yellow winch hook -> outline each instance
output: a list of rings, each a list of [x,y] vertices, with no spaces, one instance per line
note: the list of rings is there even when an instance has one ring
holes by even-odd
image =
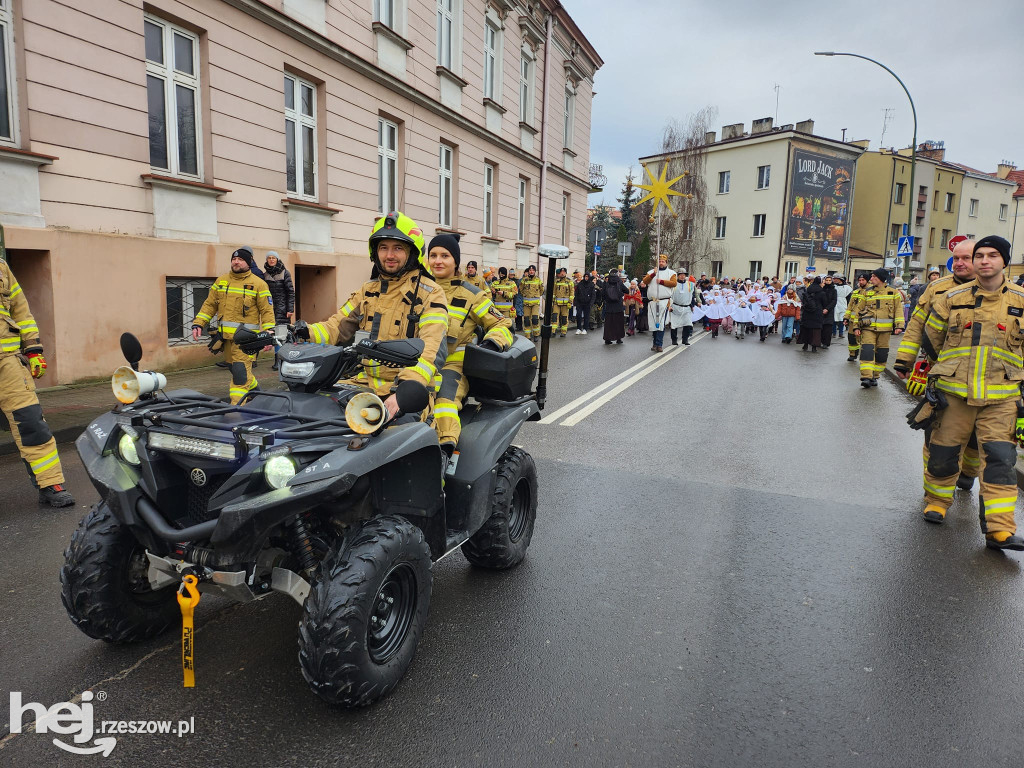
[[[197,588],[198,580],[195,575],[189,574],[184,577],[177,594],[177,598],[182,615],[182,662],[184,677],[183,685],[187,688],[194,687],[194,636],[193,613],[200,600],[201,595]]]

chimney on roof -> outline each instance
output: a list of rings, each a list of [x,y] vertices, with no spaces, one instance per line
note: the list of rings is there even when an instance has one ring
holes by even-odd
[[[751,135],[770,132],[772,131],[773,123],[773,117],[767,117],[760,119],[752,120]]]
[[[716,139],[716,131],[709,131],[705,133],[704,142],[706,145],[715,143]]]
[[[1009,173],[1016,170],[1016,165],[1012,161],[1004,160],[998,164],[996,175],[999,178],[1004,180],[1008,178]]]
[[[809,119],[803,121],[797,122],[795,126],[796,131],[809,134],[813,134],[814,130],[814,119]]]
[[[938,161],[943,161],[945,152],[944,142],[940,141],[926,141],[918,145],[917,153],[919,156]]]
[[[868,151],[870,144],[870,140],[866,139],[867,140],[859,140],[847,142],[853,145],[861,148]]]
[[[742,136],[744,124],[741,123],[722,126],[722,140],[725,140]]]

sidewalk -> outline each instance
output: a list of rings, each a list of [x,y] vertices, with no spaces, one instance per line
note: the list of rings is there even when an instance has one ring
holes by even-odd
[[[58,443],[72,441],[77,438],[93,419],[117,405],[109,380],[87,384],[59,386],[39,389],[37,394],[46,420]],[[187,388],[218,397],[226,397],[231,374],[225,369],[212,365],[207,367],[178,371],[167,374],[168,390]],[[261,359],[255,373],[260,382],[260,388],[267,390],[284,390],[276,372],[270,370],[272,358],[268,355],[266,360]],[[0,455],[16,453],[17,449],[4,417],[0,413]]]

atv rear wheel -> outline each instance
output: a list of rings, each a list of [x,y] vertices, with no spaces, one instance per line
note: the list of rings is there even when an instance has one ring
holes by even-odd
[[[328,702],[349,707],[367,706],[389,693],[403,677],[412,660],[428,614],[432,582],[430,550],[419,528],[402,518],[389,516],[368,520],[354,536],[338,543],[323,561],[304,605],[299,631],[299,658],[302,674],[315,693]]]
[[[112,643],[129,643],[142,641],[161,634],[181,618],[173,587],[153,591],[148,580],[148,562],[144,548],[113,515],[106,503],[101,502],[92,508],[76,530],[64,555],[65,561],[60,573],[62,602],[73,623],[88,636]]]
[[[537,514],[538,496],[536,468],[531,456],[518,447],[509,446],[496,465],[497,473],[491,515],[481,528],[462,545],[462,551],[469,562],[475,566],[493,569],[507,569],[519,564],[524,559],[531,540]]]

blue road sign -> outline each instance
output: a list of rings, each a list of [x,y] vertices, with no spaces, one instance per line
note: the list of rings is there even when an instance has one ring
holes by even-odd
[[[898,244],[897,255],[901,257],[906,256],[912,256],[914,251],[914,236],[900,236],[898,239]]]
[[[602,248],[600,244],[595,244],[594,249],[594,254],[596,255],[600,255],[602,251]]]

